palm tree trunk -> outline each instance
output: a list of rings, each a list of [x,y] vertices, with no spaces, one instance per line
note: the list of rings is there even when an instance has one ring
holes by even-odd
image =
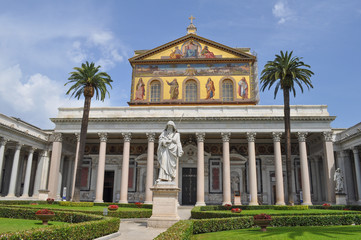
[[[81,181],[82,175],[81,177],[82,162],[84,155],[86,138],[87,132],[89,115],[91,102],[91,97],[87,96],[85,98],[83,112],[82,122],[81,126],[80,139],[78,157],[77,167],[76,172],[76,176],[74,194],[72,198],[72,201],[77,202],[81,201],[80,200],[80,193]]]
[[[284,101],[284,113],[285,135],[285,140],[286,148],[285,146],[286,160],[287,184],[288,198],[288,204],[290,205],[294,205],[294,199],[292,185],[293,187],[293,178],[292,180],[293,172],[293,166],[291,156],[291,137],[290,116],[290,98],[289,96],[290,90],[289,88],[285,88],[283,89]]]

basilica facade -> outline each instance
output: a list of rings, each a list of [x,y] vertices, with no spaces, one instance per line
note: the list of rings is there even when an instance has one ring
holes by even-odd
[[[361,143],[360,124],[346,130],[332,129],[331,122],[336,118],[330,115],[325,105],[303,105],[291,106],[291,117],[293,173],[291,181],[287,181],[285,168],[283,106],[271,105],[259,105],[257,57],[249,48],[232,48],[196,35],[196,27],[191,22],[185,36],[150,50],[135,51],[135,55],[129,61],[132,67],[132,83],[129,107],[113,107],[91,108],[84,158],[80,162],[82,168],[81,201],[110,202],[139,202],[152,203],[152,194],[150,190],[158,176],[157,150],[158,138],[168,120],[174,121],[180,134],[184,153],[178,161],[176,183],[181,190],[178,201],[181,205],[236,204],[285,204],[287,183],[292,183],[296,204],[320,204],[326,202],[335,203],[334,171],[339,167],[345,175],[345,190],[349,204],[361,202],[361,181],[359,151]],[[71,200],[79,143],[79,135],[83,108],[60,108],[57,117],[50,119],[56,124],[52,131],[41,130],[18,119],[0,115],[0,133],[1,199],[39,199],[47,197]]]

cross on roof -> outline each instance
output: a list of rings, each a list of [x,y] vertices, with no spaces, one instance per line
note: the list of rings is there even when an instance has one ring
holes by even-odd
[[[191,20],[191,24],[192,24],[194,19],[196,18],[191,15],[192,16],[188,18]]]

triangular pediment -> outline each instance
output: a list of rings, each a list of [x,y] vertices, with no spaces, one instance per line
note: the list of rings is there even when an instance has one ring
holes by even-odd
[[[162,45],[158,47],[151,50],[147,50],[135,51],[136,55],[128,60],[132,63],[147,61],[180,61],[205,60],[232,59],[238,59],[251,61],[255,60],[256,57],[240,49],[236,48],[232,48],[224,45],[199,36],[193,34],[189,34],[170,42]]]

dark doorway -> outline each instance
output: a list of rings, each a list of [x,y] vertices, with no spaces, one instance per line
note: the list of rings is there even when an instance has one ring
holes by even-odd
[[[105,171],[104,182],[103,199],[104,202],[113,202],[113,195],[114,177],[114,171]]]
[[[195,205],[196,201],[197,183],[196,185],[197,179],[197,169],[195,168],[183,168],[182,171],[182,205]]]

